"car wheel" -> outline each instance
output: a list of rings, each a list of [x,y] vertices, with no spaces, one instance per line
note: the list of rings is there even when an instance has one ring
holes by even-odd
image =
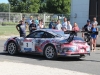
[[[55,59],[57,56],[55,49],[53,46],[49,45],[50,46],[46,46],[45,50],[44,54],[45,52],[45,57],[48,59]]]
[[[15,55],[17,52],[17,47],[15,42],[9,42],[7,46],[8,53],[11,55]]]

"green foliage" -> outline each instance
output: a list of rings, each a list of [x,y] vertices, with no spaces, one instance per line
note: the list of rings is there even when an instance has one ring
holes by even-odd
[[[40,0],[8,0],[11,6],[11,10],[14,12],[28,13],[37,13],[39,9],[40,5]]]
[[[1,26],[2,24],[2,26],[9,25],[17,25],[19,23],[9,22],[2,22]]]
[[[8,12],[9,10],[9,4],[4,3],[0,3],[0,12]]]
[[[71,2],[70,4],[71,0],[47,0],[47,12],[51,13],[55,13],[58,14],[56,13],[61,14],[69,14],[70,12],[70,8]]]
[[[40,0],[40,8],[39,13],[43,13],[46,12],[46,8],[47,10],[46,5],[46,1],[42,0]]]

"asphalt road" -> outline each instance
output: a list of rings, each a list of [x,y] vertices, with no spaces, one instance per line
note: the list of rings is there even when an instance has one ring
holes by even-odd
[[[98,50],[95,52],[91,52],[91,55],[86,57],[79,60],[80,59],[70,58],[59,58],[56,60],[47,60],[45,57],[33,55],[22,54],[15,56],[10,56],[10,55],[3,52],[3,47],[4,41],[0,41],[0,60],[1,62],[4,61],[18,62],[19,64],[19,62],[23,63],[27,63],[30,64],[43,66],[50,67],[58,68],[63,69],[69,70],[82,72],[96,75],[100,75],[100,50]]]

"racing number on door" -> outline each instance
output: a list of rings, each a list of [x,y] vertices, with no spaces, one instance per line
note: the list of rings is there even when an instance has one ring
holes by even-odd
[[[28,47],[28,43],[26,43],[26,47]]]

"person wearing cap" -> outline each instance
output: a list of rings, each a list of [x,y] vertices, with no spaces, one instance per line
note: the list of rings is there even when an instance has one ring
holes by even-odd
[[[16,24],[16,29],[17,29],[20,35],[20,37],[25,37],[26,35],[26,26],[22,20],[21,20],[17,26]]]
[[[90,20],[87,20],[87,24],[83,26],[85,27],[82,28],[83,31],[91,31],[92,24],[91,26]],[[84,37],[84,33],[82,33],[82,37]]]
[[[32,20],[32,22],[29,26],[30,33],[34,31],[35,29],[36,31],[36,23],[35,25],[34,20]]]

